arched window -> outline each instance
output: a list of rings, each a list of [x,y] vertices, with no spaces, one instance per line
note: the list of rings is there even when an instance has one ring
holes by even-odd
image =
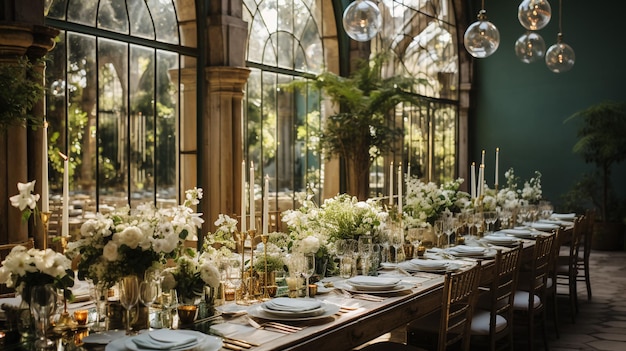
[[[387,74],[412,76],[423,79],[428,83],[415,87],[415,92],[423,97],[426,103],[422,106],[403,105],[396,109],[396,123],[403,123],[405,132],[402,155],[395,155],[396,161],[402,161],[406,171],[410,166],[410,174],[439,183],[457,176],[458,113],[459,99],[459,65],[457,35],[453,4],[450,0],[382,0],[379,4],[383,18],[382,30],[372,43],[372,52],[382,51],[391,52],[394,58],[388,68]],[[378,160],[378,168],[382,166],[382,160]]]
[[[48,134],[52,169],[50,173],[52,199],[61,192],[62,161],[56,150],[70,157],[70,193],[77,210],[105,211],[112,207],[129,205],[133,207],[142,202],[151,201],[162,207],[177,203],[179,167],[178,154],[181,148],[179,135],[182,95],[185,89],[195,90],[195,77],[189,81],[181,81],[181,68],[195,67],[198,55],[195,33],[189,37],[183,36],[185,26],[195,22],[195,1],[176,0],[54,0],[46,17],[46,24],[61,30],[55,48],[49,53],[46,77],[48,83],[47,116],[50,126]],[[176,6],[185,3],[184,12]]]
[[[274,210],[285,210],[293,207],[295,193],[310,190],[319,198],[323,181],[321,156],[315,150],[315,132],[320,126],[320,103],[317,95],[310,92],[303,94],[284,89],[284,85],[295,79],[301,79],[308,74],[319,74],[324,66],[324,47],[322,39],[322,0],[244,0],[244,11],[243,18],[249,25],[249,35],[246,62],[251,71],[245,95],[245,143],[244,157],[257,165],[255,184],[260,189],[261,179],[267,175],[270,179],[270,208]]]

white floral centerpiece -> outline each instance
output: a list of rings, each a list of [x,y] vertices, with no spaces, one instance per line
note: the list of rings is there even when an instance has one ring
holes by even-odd
[[[426,183],[417,178],[410,178],[406,180],[406,189],[405,202],[403,209],[406,227],[410,228],[427,227],[433,224],[436,219],[445,211],[457,212],[472,205],[470,195],[459,190],[460,186],[464,180],[461,178],[438,185],[433,182]]]
[[[56,252],[51,249],[41,250],[32,248],[32,250],[20,245],[16,245],[2,262],[0,269],[0,284],[5,284],[10,288],[15,288],[18,293],[22,296],[24,301],[29,302],[30,290],[33,286],[50,284],[59,289],[64,289],[67,297],[71,297],[71,292],[68,288],[74,285],[74,275],[71,269],[71,262],[65,255]]]
[[[80,239],[68,245],[68,256],[73,258],[79,255],[78,269],[79,277],[90,277],[95,283],[104,282],[110,286],[126,275],[133,274],[143,277],[143,273],[151,266],[164,263],[166,259],[179,257],[182,252],[184,241],[197,239],[197,231],[203,222],[200,213],[195,213],[190,206],[197,204],[202,195],[202,189],[195,188],[186,191],[186,201],[177,207],[157,209],[151,204],[143,204],[132,210],[127,207],[122,208],[105,215],[98,213],[94,219],[89,219],[82,225]]]
[[[220,283],[220,274],[214,261],[214,257],[207,253],[198,254],[192,251],[182,255],[176,258],[174,266],[166,268],[163,273],[163,277],[162,286],[164,290],[175,289],[180,300],[184,303],[194,303],[194,300],[200,300],[205,294],[205,285],[216,289]]]
[[[300,201],[303,205],[298,209],[285,211],[282,216],[282,220],[288,225],[290,240],[288,250],[296,250],[305,254],[314,253],[319,260],[327,259],[334,250],[334,243],[339,239],[357,239],[362,235],[370,235],[375,236],[380,228],[384,227],[388,214],[376,200],[359,201],[356,197],[345,194],[340,194],[332,198],[326,199],[319,208],[312,200],[312,196],[301,195]],[[333,268],[328,266],[328,270]]]
[[[212,233],[210,232],[205,235],[203,246],[203,251],[208,253],[217,260],[227,260],[232,257],[237,245],[235,237],[235,233],[237,230],[238,221],[230,216],[222,214],[218,214],[218,218],[213,224],[218,228]]]

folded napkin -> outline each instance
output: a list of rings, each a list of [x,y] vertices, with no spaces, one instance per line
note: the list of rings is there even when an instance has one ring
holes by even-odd
[[[132,338],[133,343],[140,348],[150,350],[161,350],[184,349],[192,347],[198,343],[198,339],[195,335],[179,332],[181,331],[166,329],[158,329],[160,330],[155,330],[148,333],[140,334]]]
[[[263,306],[271,310],[289,312],[302,312],[309,311],[321,308],[322,306],[321,302],[317,300],[309,299],[294,299],[288,298],[280,297],[268,301],[263,303]]]
[[[400,280],[396,278],[383,277],[371,276],[356,276],[348,279],[348,283],[352,285],[361,286],[369,286],[373,287],[386,286],[394,286],[398,284]]]
[[[486,249],[482,247],[472,246],[463,245],[459,245],[450,249],[451,251],[455,251],[463,253],[483,253]]]
[[[536,222],[534,222],[530,224],[531,227],[535,229],[545,231],[549,231],[554,230],[560,228],[560,225],[555,224]]]

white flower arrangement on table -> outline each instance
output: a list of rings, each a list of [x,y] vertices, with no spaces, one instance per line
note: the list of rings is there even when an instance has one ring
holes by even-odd
[[[235,219],[223,214],[219,214],[217,219],[213,224],[218,228],[212,233],[210,232],[205,236],[202,251],[212,256],[216,260],[228,260],[233,257],[236,246],[235,232],[237,231],[237,227],[238,221]]]
[[[388,214],[376,200],[358,201],[356,197],[345,194],[341,194],[325,200],[319,208],[311,200],[311,195],[306,198],[299,209],[285,211],[282,216],[282,220],[288,225],[292,241],[299,243],[305,253],[314,250],[317,246],[318,250],[325,250],[327,245],[334,243],[338,239],[357,239],[362,235],[375,235],[377,231],[386,221]]]
[[[36,180],[26,183],[17,182],[17,186],[19,194],[10,197],[9,199],[12,205],[17,208],[22,212],[22,219],[25,223],[29,219],[32,213],[37,213],[38,209],[37,206],[37,202],[40,198],[40,194],[32,194],[35,186]]]
[[[71,297],[71,292],[68,288],[74,286],[74,274],[71,268],[71,262],[65,255],[56,252],[51,249],[42,250],[34,249],[29,249],[20,245],[16,245],[1,263],[0,272],[0,284],[5,284],[10,288],[15,288],[17,292],[21,294],[26,302],[30,295],[30,290],[33,286],[51,284],[56,288],[65,290],[66,297]]]
[[[433,182],[426,183],[417,178],[411,178],[406,180],[406,188],[405,203],[403,207],[405,222],[405,226],[412,228],[422,227],[432,225],[437,218],[446,210],[454,213],[471,206],[471,202],[470,195],[459,190],[460,186],[464,180],[460,178],[438,185]]]
[[[218,287],[220,283],[220,275],[215,259],[211,254],[207,253],[198,254],[193,251],[175,258],[175,266],[166,268],[163,273],[164,278],[162,284],[163,289],[176,289],[178,296],[184,301],[190,301],[204,296],[204,287],[207,286],[214,288]]]
[[[511,166],[505,173],[505,177],[507,182],[505,187],[500,190],[497,195],[497,206],[498,206],[504,209],[513,209],[518,207],[525,202],[534,204],[538,203],[542,199],[541,174],[538,170],[534,172],[535,176],[524,182],[524,185],[522,189],[518,189],[519,178],[515,175],[514,170]]]
[[[110,286],[126,275],[133,274],[141,276],[150,266],[163,264],[166,259],[180,257],[184,248],[184,241],[197,238],[197,231],[204,222],[200,213],[195,213],[189,206],[197,204],[202,195],[202,190],[195,188],[186,192],[186,199],[183,205],[171,208],[157,209],[151,204],[140,204],[135,210],[125,207],[105,215],[98,213],[95,218],[87,220],[82,226],[80,239],[68,244],[68,256],[72,258],[80,255],[78,266],[79,277],[90,277],[95,283],[104,282]]]

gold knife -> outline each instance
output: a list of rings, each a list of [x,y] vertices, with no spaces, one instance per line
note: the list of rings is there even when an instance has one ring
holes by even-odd
[[[226,349],[237,351],[242,351],[244,348],[237,346],[233,344],[231,344],[225,341],[222,347]]]

